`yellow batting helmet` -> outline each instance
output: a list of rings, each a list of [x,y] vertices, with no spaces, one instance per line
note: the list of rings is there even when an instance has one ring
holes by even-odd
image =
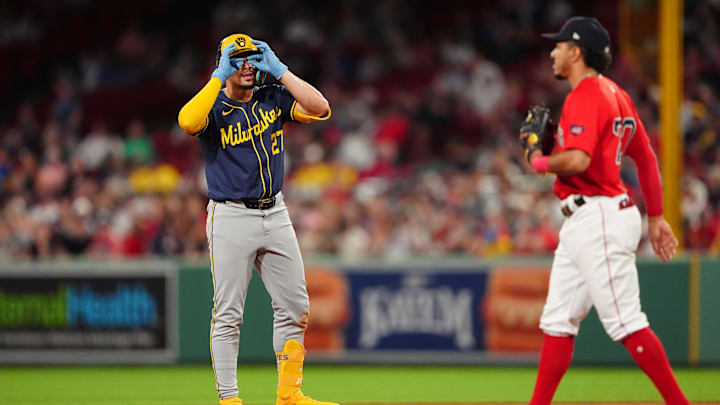
[[[246,34],[239,33],[230,35],[222,39],[218,47],[216,58],[216,65],[218,65],[222,52],[225,48],[235,42],[236,48],[229,56],[231,58],[241,58],[256,54],[261,54],[261,52],[252,42],[251,37]]]
[[[222,52],[225,48],[233,43],[236,45],[236,49],[229,54],[232,66],[239,68],[232,59],[237,58],[244,58],[251,55],[263,53],[252,42],[250,35],[239,33],[230,35],[221,40],[216,55],[216,67],[219,63]],[[265,81],[268,73],[257,70],[255,74],[255,85],[262,85]]]

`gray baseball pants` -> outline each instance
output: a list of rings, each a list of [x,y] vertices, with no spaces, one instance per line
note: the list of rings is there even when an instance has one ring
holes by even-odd
[[[275,207],[266,210],[250,209],[239,203],[209,201],[206,229],[209,245],[214,291],[214,298],[210,334],[211,356],[219,397],[223,399],[238,396],[237,378],[236,374],[239,339],[239,327],[243,322],[244,304],[254,265],[271,297],[274,316],[273,344],[275,352],[281,352],[286,341],[292,338],[302,343],[307,324],[309,304],[303,263],[296,235],[281,193],[277,194]]]

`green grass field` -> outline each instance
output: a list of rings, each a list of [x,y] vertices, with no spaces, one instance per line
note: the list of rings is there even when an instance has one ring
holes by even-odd
[[[318,399],[337,401],[345,404],[356,403],[408,403],[429,402],[436,403],[453,402],[476,403],[508,402],[527,403],[530,397],[535,377],[535,369],[527,367],[455,367],[325,366],[307,365],[303,392]],[[135,404],[139,405],[162,404],[217,404],[212,371],[208,366],[38,367],[0,367],[0,405],[38,404],[77,405],[90,404]],[[580,403],[599,402],[662,402],[649,380],[636,368],[587,368],[573,367],[568,371],[557,392],[556,401]],[[238,371],[239,387],[245,404],[273,404],[276,375],[274,366],[242,366]],[[693,403],[720,403],[720,369],[677,369],[676,374],[681,385]]]

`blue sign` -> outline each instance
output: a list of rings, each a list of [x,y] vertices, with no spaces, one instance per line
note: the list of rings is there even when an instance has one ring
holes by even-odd
[[[460,272],[452,273],[439,271],[431,273],[390,273],[354,272],[348,274],[351,290],[351,302],[354,316],[346,331],[346,348],[369,350],[464,350],[473,351],[484,350],[484,321],[481,307],[486,287],[486,272]]]

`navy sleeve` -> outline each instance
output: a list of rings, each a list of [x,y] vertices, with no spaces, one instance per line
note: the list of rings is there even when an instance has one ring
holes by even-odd
[[[280,108],[281,112],[281,117],[283,122],[297,122],[294,118],[294,111],[297,106],[297,103],[295,99],[286,87],[281,85],[276,85],[275,96],[276,105]]]

